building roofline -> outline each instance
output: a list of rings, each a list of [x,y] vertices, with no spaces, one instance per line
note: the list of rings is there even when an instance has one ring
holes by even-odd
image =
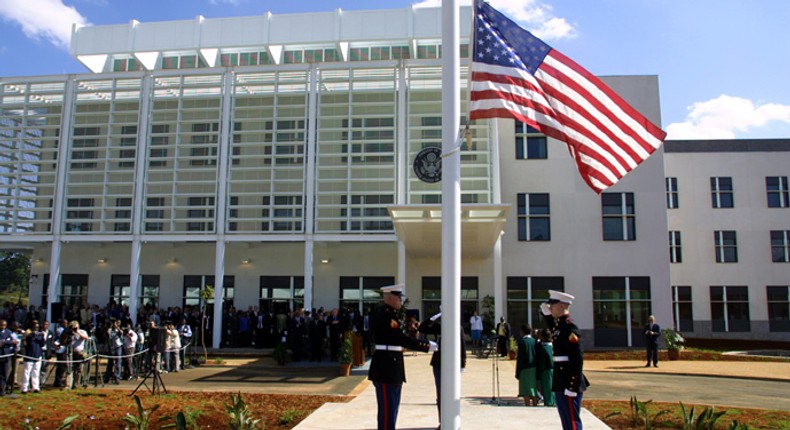
[[[696,153],[719,152],[790,152],[790,139],[729,139],[727,140],[668,140],[664,142],[664,153]]]

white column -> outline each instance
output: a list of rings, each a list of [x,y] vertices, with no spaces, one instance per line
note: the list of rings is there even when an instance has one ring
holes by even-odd
[[[460,395],[461,391],[460,370],[460,334],[461,330],[460,283],[461,264],[460,183],[460,151],[456,151],[460,126],[460,88],[459,9],[457,0],[445,0],[442,4],[442,154],[451,154],[443,159],[442,179],[442,330],[441,379],[442,383],[441,398],[441,421],[443,429],[460,429]]]
[[[315,191],[317,156],[317,139],[318,85],[319,75],[317,65],[311,64],[310,69],[308,104],[308,129],[305,153],[305,220],[304,224],[305,234],[304,269],[304,307],[309,310],[313,308],[314,286],[313,274],[314,270],[314,242],[313,237],[315,229]]]
[[[221,340],[224,291],[224,273],[226,245],[225,240],[226,219],[228,203],[227,188],[231,138],[233,131],[231,123],[232,101],[234,74],[229,71],[223,75],[223,96],[221,118],[221,133],[218,151],[217,182],[217,197],[215,202],[216,226],[217,236],[215,246],[215,263],[214,310],[212,347],[216,349],[220,347]]]
[[[492,262],[493,266],[493,277],[495,322],[499,321],[499,318],[505,314],[506,306],[506,300],[505,287],[502,274],[502,238],[500,234],[494,246]],[[500,160],[498,132],[499,128],[497,118],[488,120],[488,133],[490,145],[492,169],[491,175],[492,179],[492,203],[497,204],[501,204],[501,183]]]
[[[75,80],[71,78],[67,80],[64,92],[63,111],[61,118],[61,131],[59,139],[57,158],[57,178],[52,210],[52,242],[50,260],[49,283],[47,287],[48,297],[47,312],[48,318],[53,321],[60,319],[60,315],[54,316],[52,313],[51,304],[60,301],[60,266],[62,246],[62,238],[64,203],[66,199],[66,186],[68,167],[68,155],[71,147],[72,115],[75,98]]]
[[[138,128],[135,165],[135,180],[134,193],[132,205],[133,209],[132,220],[132,241],[130,267],[130,299],[129,310],[132,320],[142,325],[143,321],[136,321],[138,308],[140,304],[141,290],[141,266],[140,262],[142,249],[141,236],[142,232],[145,189],[148,155],[149,127],[151,104],[151,96],[153,92],[153,77],[149,72],[143,78],[142,86],[140,114],[138,122]]]

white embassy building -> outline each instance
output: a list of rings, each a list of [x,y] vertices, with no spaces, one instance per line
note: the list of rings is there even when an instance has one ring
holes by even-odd
[[[418,180],[413,168],[415,155],[426,147],[441,147],[441,20],[439,8],[351,11],[144,23],[74,28],[71,53],[91,71],[84,74],[0,78],[0,247],[32,253],[30,303],[50,306],[52,316],[71,303],[123,302],[134,312],[146,303],[158,307],[199,305],[201,289],[210,285],[226,305],[274,310],[344,306],[361,310],[379,302],[379,286],[405,282],[410,308],[424,317],[438,310],[441,299],[441,185]],[[583,183],[565,145],[511,120],[483,120],[471,124],[472,141],[461,149],[462,237],[461,299],[464,316],[482,308],[484,297],[494,298],[496,317],[504,316],[516,330],[522,324],[542,325],[537,309],[551,288],[574,294],[573,318],[584,331],[585,347],[643,346],[642,328],[651,313],[663,327],[676,326],[690,337],[790,341],[788,294],[790,287],[790,141],[671,141],[613,187],[598,196]],[[613,76],[601,78],[653,123],[661,125],[657,76]],[[467,57],[471,8],[461,10],[461,56]],[[462,124],[466,123],[465,82],[469,60],[461,59]],[[216,305],[214,326],[219,328],[222,307]],[[213,347],[221,343],[216,329]]]

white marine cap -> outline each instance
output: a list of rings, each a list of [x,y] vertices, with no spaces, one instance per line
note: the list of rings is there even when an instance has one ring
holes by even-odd
[[[575,297],[572,295],[566,293],[553,290],[549,290],[550,297],[547,303],[555,303],[559,302],[568,304],[572,304],[572,301]]]
[[[405,285],[403,284],[395,284],[397,285],[392,285],[381,287],[381,291],[385,293],[390,293],[399,296],[405,296]]]

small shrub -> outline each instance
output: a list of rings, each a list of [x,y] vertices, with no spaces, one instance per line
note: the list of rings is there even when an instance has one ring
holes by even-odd
[[[682,427],[683,430],[714,430],[716,422],[726,413],[726,411],[716,412],[714,407],[706,408],[697,416],[695,416],[695,407],[692,406],[688,412],[682,402],[680,402],[683,422]]]
[[[295,409],[289,409],[284,411],[280,417],[278,421],[278,425],[290,425],[298,416],[300,412]]]
[[[252,418],[252,416],[239,391],[236,397],[230,393],[230,403],[225,404],[225,408],[230,418],[229,427],[233,430],[256,430],[261,428],[257,426],[260,420]]]
[[[127,423],[132,428],[138,430],[147,430],[149,426],[152,415],[158,409],[160,405],[155,405],[149,409],[144,408],[140,399],[136,394],[134,397],[137,407],[137,417],[128,413],[123,417],[123,421]]]
[[[632,396],[630,403],[631,412],[630,415],[631,425],[636,428],[643,428],[646,430],[652,430],[660,426],[659,418],[671,411],[664,409],[657,412],[651,416],[647,406],[653,401],[649,400],[645,402],[641,402],[637,400],[636,396]]]

